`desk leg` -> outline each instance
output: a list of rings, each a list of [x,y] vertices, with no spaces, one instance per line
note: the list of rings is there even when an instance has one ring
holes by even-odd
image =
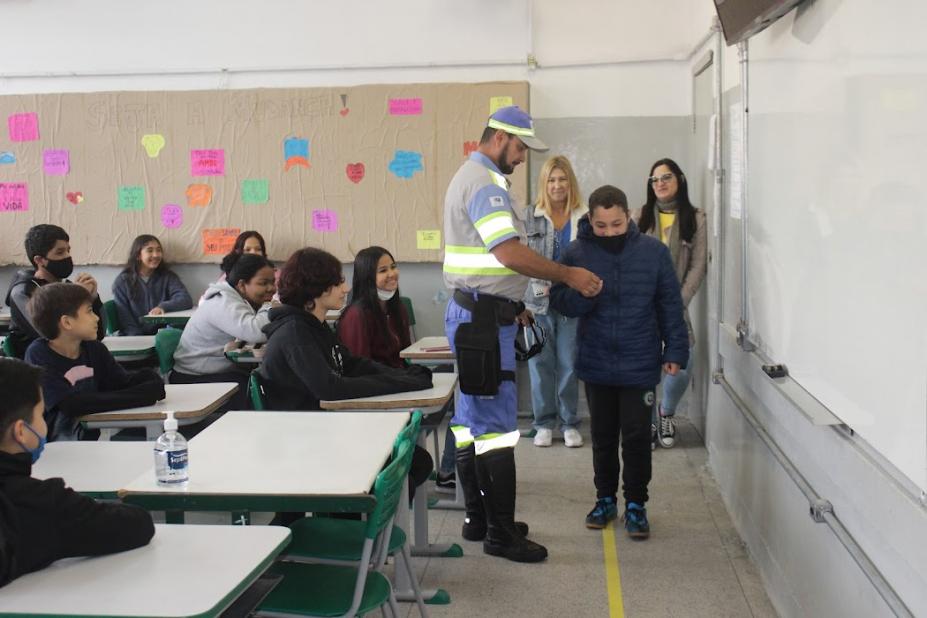
[[[250,512],[246,511],[232,511],[231,514],[231,525],[237,525],[246,526],[251,524]]]
[[[465,504],[462,487],[458,475],[455,485],[455,496],[453,500],[443,499],[439,499],[430,507],[435,509],[452,510],[465,510]],[[459,409],[459,388],[455,388],[455,410]],[[448,419],[449,424],[452,419]],[[436,451],[436,456],[440,456]],[[436,462],[441,460],[439,457]]]
[[[397,564],[394,570],[394,590],[396,597],[399,601],[412,602],[416,601],[415,595],[405,569]],[[410,538],[408,531],[410,521],[408,487],[408,482],[403,482],[402,491],[395,515],[394,523],[406,533],[407,539]],[[450,604],[450,595],[445,589],[438,589],[423,589],[422,594],[425,602],[429,604]],[[410,562],[410,570],[413,567]]]
[[[428,497],[426,491],[418,490],[414,499],[414,540],[411,550],[413,556],[463,557],[463,550],[459,544],[433,544],[429,543],[428,524]],[[421,432],[419,438],[419,445],[424,447],[425,437]]]

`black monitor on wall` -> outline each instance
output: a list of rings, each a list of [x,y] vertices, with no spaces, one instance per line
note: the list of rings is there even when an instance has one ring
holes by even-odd
[[[744,40],[761,31],[780,18],[804,0],[714,0],[715,5],[722,27],[727,44],[732,45]]]

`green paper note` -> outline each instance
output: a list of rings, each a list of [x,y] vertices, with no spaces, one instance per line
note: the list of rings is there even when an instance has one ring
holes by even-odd
[[[128,211],[143,210],[145,205],[145,191],[143,186],[123,186],[118,188],[118,209]]]
[[[265,179],[246,179],[242,181],[241,190],[242,200],[243,204],[266,204],[269,199],[269,181]]]

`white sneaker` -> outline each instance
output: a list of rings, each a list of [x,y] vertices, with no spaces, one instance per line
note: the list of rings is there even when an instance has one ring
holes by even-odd
[[[675,444],[676,425],[673,416],[664,416],[660,415],[659,439],[661,446],[665,448],[672,448]]]
[[[581,435],[576,428],[568,428],[563,431],[563,436],[566,447],[573,448],[581,447],[584,443]]]
[[[540,447],[550,447],[552,443],[552,429],[541,428],[537,430],[533,442],[535,446]]]

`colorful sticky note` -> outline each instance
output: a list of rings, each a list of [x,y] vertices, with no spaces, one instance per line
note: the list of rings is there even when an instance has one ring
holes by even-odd
[[[511,96],[497,96],[490,98],[489,109],[489,114],[491,115],[499,109],[503,107],[513,106],[513,101]]]
[[[174,229],[180,227],[183,222],[183,210],[179,205],[173,204],[167,204],[161,207],[161,221],[165,228]]]
[[[9,151],[0,152],[0,164],[13,164],[17,161],[14,153]]]
[[[29,200],[27,183],[0,183],[0,212],[29,211]]]
[[[165,139],[163,135],[159,134],[147,134],[142,136],[141,143],[145,150],[149,158],[156,158],[165,145]]]
[[[223,149],[209,149],[205,150],[191,150],[191,176],[221,176],[225,174],[225,158]]]
[[[48,149],[43,151],[43,166],[45,174],[50,175],[63,176],[69,174],[69,151],[65,149]]]
[[[212,199],[213,193],[211,186],[204,184],[190,184],[185,193],[188,202],[188,206],[194,207],[201,206],[203,207],[208,206]]]
[[[421,115],[423,106],[422,98],[404,98],[400,99],[389,99],[388,103],[389,115]]]
[[[145,194],[144,187],[140,186],[123,186],[118,188],[118,209],[130,211],[140,210],[144,209],[145,203]]]
[[[441,248],[441,230],[419,230],[416,232],[417,242],[417,248],[421,250],[437,249]]]
[[[357,163],[350,163],[346,165],[346,174],[349,180],[354,183],[357,184],[365,177],[365,165],[361,162]]]
[[[225,255],[231,252],[234,247],[235,241],[240,232],[240,228],[214,228],[201,230],[204,255]]]
[[[338,222],[337,213],[333,211],[325,209],[320,210],[312,210],[312,228],[318,231],[329,232],[338,231]]]
[[[16,142],[35,141],[39,139],[39,135],[38,118],[37,113],[31,112],[29,113],[13,114],[8,117],[8,125],[10,141]]]
[[[264,204],[268,202],[269,198],[269,181],[265,179],[243,179],[241,186],[241,196],[243,204]]]
[[[398,177],[403,178],[411,178],[415,172],[423,170],[422,158],[422,154],[414,151],[410,151],[396,150],[393,158],[388,167],[389,171]]]
[[[65,198],[71,203],[76,205],[84,201],[83,195],[81,191],[74,192],[67,192]]]
[[[309,140],[301,138],[287,138],[284,142],[285,172],[294,166],[310,167],[309,160]]]

